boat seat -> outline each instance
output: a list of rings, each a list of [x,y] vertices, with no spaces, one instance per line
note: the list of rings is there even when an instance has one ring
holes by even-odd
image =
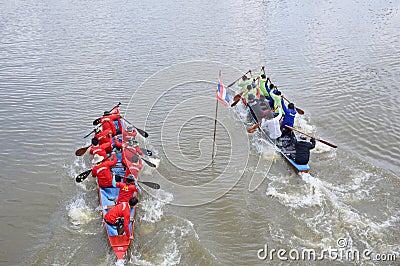
[[[293,149],[290,149],[282,148],[282,151],[287,154],[294,154],[297,152]]]

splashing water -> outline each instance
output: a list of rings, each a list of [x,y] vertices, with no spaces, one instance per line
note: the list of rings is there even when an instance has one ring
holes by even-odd
[[[144,214],[142,218],[142,220],[154,223],[161,220],[162,215],[163,217],[164,209],[165,205],[169,203],[173,200],[173,194],[166,192],[162,190],[158,190],[154,198],[147,198],[141,201],[141,207],[143,210]]]
[[[69,217],[72,224],[77,225],[86,224],[93,219],[95,219],[97,215],[88,207],[84,199],[82,198],[78,198],[73,201],[67,206],[68,216]]]

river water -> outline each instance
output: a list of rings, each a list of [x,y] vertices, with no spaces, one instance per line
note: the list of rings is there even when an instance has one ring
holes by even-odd
[[[90,167],[90,156],[75,158],[74,151],[90,142],[82,137],[92,130],[91,122],[105,110],[122,101],[121,110],[128,120],[149,133],[149,139],[139,138],[139,142],[155,153],[156,170],[145,166],[140,179],[160,183],[162,189],[156,192],[144,187],[138,208],[135,238],[124,264],[140,265],[244,265],[287,264],[276,257],[260,260],[256,253],[266,245],[271,249],[299,250],[313,249],[320,253],[322,249],[367,250],[374,254],[395,254],[398,260],[387,265],[398,264],[400,251],[399,140],[396,127],[399,123],[400,100],[400,1],[191,1],[88,1],[0,0],[0,76],[1,148],[0,195],[1,203],[0,265],[114,265],[116,260],[107,240],[99,211],[95,180],[90,178],[81,184],[74,183],[75,176]],[[255,73],[263,64],[270,79],[306,114],[297,118],[295,126],[339,146],[336,150],[319,142],[311,154],[310,173],[298,175],[258,133],[247,134],[246,129],[251,123],[243,106],[228,108],[219,103],[215,162],[211,163],[212,142],[215,110],[215,89],[220,69],[226,86],[251,68]],[[325,256],[320,265],[350,263],[345,257],[341,260]],[[359,265],[381,263],[360,258]],[[233,97],[237,86],[228,91]],[[305,265],[318,262],[300,261]]]

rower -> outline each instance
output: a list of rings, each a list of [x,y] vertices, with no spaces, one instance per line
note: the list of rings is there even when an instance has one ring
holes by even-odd
[[[247,93],[242,95],[242,100],[245,105],[247,105],[247,103],[249,95],[251,95],[255,96],[256,99],[260,99],[260,90],[257,86],[253,87],[253,85],[247,85]]]
[[[90,154],[94,156],[96,154],[97,154],[104,157],[104,158],[107,157],[107,152],[111,152],[112,150],[112,140],[111,138],[107,138],[109,139],[109,142],[104,143],[100,145],[100,141],[98,138],[94,137],[91,141],[92,145],[89,151]]]
[[[116,200],[116,204],[118,204],[122,202],[128,202],[130,198],[138,196],[137,195],[137,193],[140,193],[140,189],[139,185],[134,181],[136,181],[135,177],[131,174],[129,174],[126,178],[125,182],[117,182],[114,174],[112,182],[113,187],[119,188],[119,192],[118,197]]]
[[[275,140],[281,136],[280,124],[279,122],[282,116],[282,110],[280,109],[278,110],[279,114],[275,118],[272,112],[267,113],[266,118],[264,118],[262,119],[261,128],[265,129],[268,133],[270,139]]]
[[[248,86],[248,85],[252,85],[252,84],[254,81],[254,77],[251,72],[251,70],[249,70],[248,73],[250,73],[251,78],[247,77],[247,74],[242,76],[242,81],[238,81],[237,84],[241,89],[245,92]]]
[[[126,127],[127,128],[122,130],[123,139],[124,141],[128,141],[133,138],[134,140],[137,134],[137,132],[133,126],[129,125]]]
[[[137,180],[138,176],[138,172],[142,169],[142,159],[139,157],[143,155],[143,151],[140,148],[137,141],[136,140],[132,138],[127,142],[120,142],[117,140],[115,140],[115,144],[117,148],[122,149],[122,163],[125,167],[126,169],[126,173],[124,179],[124,181],[129,174],[130,174],[134,175]]]
[[[294,137],[295,147],[295,153],[289,154],[286,155],[291,158],[298,164],[304,165],[308,163],[310,156],[310,150],[314,148],[315,148],[315,138],[311,138],[309,143],[305,140],[307,140],[306,136],[302,135],[300,137],[300,141],[297,141],[296,137],[295,139]]]
[[[289,103],[287,107],[286,106],[284,102],[283,95],[281,95],[281,105],[283,109],[285,114],[283,120],[281,124],[282,136],[287,136],[291,137],[291,130],[285,126],[287,125],[293,128],[295,117],[297,113],[295,109],[295,107],[293,103]]]
[[[269,100],[270,96],[268,91],[266,87],[267,79],[265,73],[261,74],[261,71],[264,71],[265,67],[263,66],[261,70],[260,70],[258,74],[259,81],[260,95],[261,93],[260,98],[261,102],[264,102],[265,100]]]
[[[123,202],[117,205],[107,212],[104,217],[104,221],[110,226],[114,227],[114,225],[117,229],[118,235],[122,235],[125,230],[125,236],[131,239],[133,239],[133,234],[130,233],[129,227],[131,208],[132,208],[138,203],[138,199],[136,197],[132,197],[129,201],[130,202]]]
[[[270,96],[273,100],[273,111],[274,109],[276,113],[278,111],[276,110],[281,110],[283,115],[285,114],[282,108],[281,102],[282,96],[281,98],[281,93],[278,89],[277,91],[277,87],[275,85],[276,90],[271,90],[270,92]]]
[[[107,131],[107,133],[110,129],[112,131],[112,135],[114,136],[121,133],[119,129],[117,133],[117,130],[114,121],[118,121],[118,125],[121,125],[120,118],[120,114],[114,114],[108,111],[105,111],[103,115],[100,119],[100,123],[102,124],[103,131]]]
[[[101,145],[105,143],[110,143],[108,142],[112,141],[112,132],[111,130],[105,131],[107,130],[102,130],[102,127],[100,126],[95,128],[95,133],[94,137],[98,139],[99,139],[99,145]],[[106,148],[106,152],[109,153],[112,151]]]
[[[112,179],[111,172],[110,168],[115,165],[118,161],[115,152],[110,153],[114,159],[110,160],[109,159],[104,157],[97,154],[96,153],[92,161],[92,163],[96,165],[92,168],[92,175],[93,177],[97,177],[99,186],[104,188],[108,187],[112,187]]]

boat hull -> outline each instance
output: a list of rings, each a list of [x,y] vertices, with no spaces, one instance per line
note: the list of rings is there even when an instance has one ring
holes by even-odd
[[[111,246],[115,254],[119,260],[124,258],[129,247],[131,239],[124,234],[119,236],[116,227],[109,225],[103,220],[106,230],[107,235]],[[98,187],[98,191],[99,199],[103,217],[111,208],[115,206],[114,199],[118,199],[119,188],[109,187],[111,188],[104,188]],[[116,153],[118,161],[116,166],[111,168],[111,172],[117,174],[115,175],[123,176],[125,175],[125,171],[123,167],[122,160],[122,156],[121,152]],[[130,220],[129,225],[129,229],[132,236],[134,235],[134,219],[136,211],[136,206],[131,209]],[[118,128],[118,124],[115,122],[116,127]]]

